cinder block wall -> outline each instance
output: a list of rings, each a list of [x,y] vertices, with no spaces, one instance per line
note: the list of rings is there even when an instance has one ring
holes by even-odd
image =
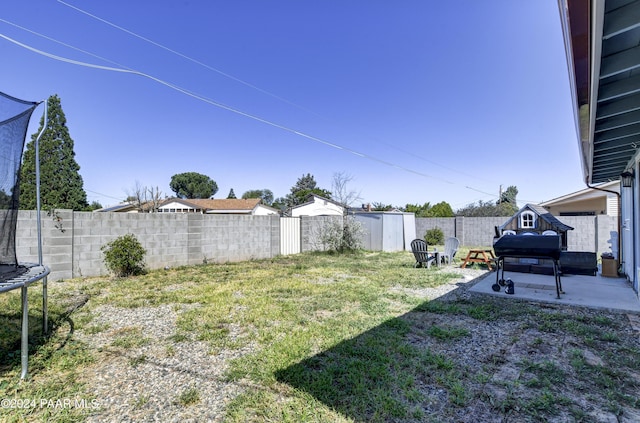
[[[64,210],[56,212],[55,218],[42,212],[43,262],[52,269],[50,279],[55,280],[106,274],[101,247],[115,238],[130,233],[136,236],[148,253],[145,258],[147,266],[152,269],[173,266],[200,264],[204,262],[222,262],[269,258],[279,254],[280,244],[279,216],[249,216],[166,213],[151,214],[74,212]],[[18,260],[38,262],[36,213],[32,211],[19,211],[16,241]]]
[[[271,258],[280,253],[280,246],[279,216],[253,216],[188,214],[188,218],[194,221],[191,230],[190,237],[196,239],[196,244],[200,244],[200,251],[192,250],[191,264],[201,263],[205,260],[209,262],[229,262],[256,259]],[[196,256],[201,253],[201,257]]]
[[[509,218],[501,217],[464,217],[462,220],[463,227],[461,232],[462,236],[460,240],[463,245],[472,246],[492,246],[495,233],[495,226],[500,226],[506,222]]]
[[[324,227],[333,223],[338,224],[342,224],[342,216],[301,216],[300,219],[301,252],[316,251],[320,251],[324,249],[320,237],[321,232]]]
[[[489,246],[493,245],[494,227],[503,225],[508,218],[504,217],[456,217],[454,218],[416,218],[416,237],[423,238],[426,230],[438,227],[443,230],[445,237],[456,236],[464,246]],[[568,251],[582,251],[602,253],[612,251],[612,241],[618,233],[618,218],[604,215],[596,216],[565,216],[558,218],[564,223],[575,229],[567,233]]]
[[[41,212],[42,230],[42,244],[43,262],[50,266],[56,273],[51,275],[50,278],[61,279],[72,277],[73,258],[73,212],[64,210],[55,212],[55,216],[48,216],[46,212]],[[16,253],[19,261],[26,262],[38,262],[37,221],[37,215],[35,211],[19,211],[16,232]]]
[[[43,262],[52,268],[50,279],[55,280],[106,274],[101,247],[119,236],[130,233],[135,235],[147,251],[146,262],[151,269],[173,266],[200,264],[204,262],[226,262],[270,258],[280,254],[280,218],[276,216],[253,216],[164,213],[153,214],[73,212],[64,209],[52,215],[42,212]],[[437,227],[443,230],[445,236],[456,236],[464,246],[492,246],[495,226],[501,226],[506,219],[502,217],[473,218],[458,217],[454,218],[416,218],[416,237],[423,237],[426,230]],[[576,229],[568,233],[568,251],[587,251],[600,253],[613,250],[612,243],[617,243],[618,218],[607,216],[582,216],[578,217],[561,217],[563,222]],[[19,211],[16,238],[17,253],[19,261],[38,262],[36,215],[35,211]],[[301,252],[324,249],[319,237],[323,227],[333,220],[341,221],[341,216],[303,216],[300,221]]]
[[[461,217],[443,218],[416,218],[416,236],[423,239],[427,230],[435,228],[439,228],[443,231],[445,238],[450,237],[457,237],[460,241],[461,245],[470,246],[492,246],[494,233],[494,226],[501,226],[507,219],[503,217]]]
[[[598,250],[597,245],[597,225],[598,219],[594,216],[564,216],[560,218],[562,222],[574,228],[574,230],[569,231],[567,234],[567,247],[568,251],[578,251],[595,252]]]
[[[424,237],[427,231],[436,228],[440,228],[443,232],[445,238],[450,237],[456,237],[456,218],[416,218],[416,238],[424,239]]]

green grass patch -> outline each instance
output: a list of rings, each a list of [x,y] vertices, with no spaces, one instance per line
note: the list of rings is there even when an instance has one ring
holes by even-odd
[[[640,346],[629,333],[621,317],[608,313],[586,313],[567,307],[546,307],[502,298],[466,295],[459,299],[426,301],[416,293],[461,278],[445,268],[415,269],[411,253],[360,252],[346,255],[314,253],[237,263],[208,264],[155,271],[137,277],[80,279],[50,285],[51,337],[41,337],[37,290],[30,289],[31,379],[25,383],[19,380],[20,295],[2,294],[0,300],[0,371],[0,395],[9,398],[93,398],[90,383],[79,383],[83,371],[106,354],[126,354],[125,366],[150,366],[152,359],[138,349],[159,341],[163,356],[174,357],[190,342],[206,342],[211,354],[242,349],[242,354],[230,362],[224,378],[229,383],[239,383],[242,393],[228,402],[224,419],[233,422],[253,421],[318,422],[456,421],[484,409],[489,417],[512,421],[589,421],[590,416],[579,408],[584,402],[615,414],[638,406]],[[101,305],[119,308],[167,306],[176,314],[176,331],[153,340],[139,325],[118,329],[96,322]],[[0,410],[1,421],[83,421],[91,410]],[[167,394],[175,407],[202,407],[203,391],[194,386]],[[74,335],[77,330],[86,335],[108,335],[109,342],[103,351],[91,350]],[[91,298],[84,306],[68,315],[68,299],[83,295]],[[486,331],[501,339],[494,349],[476,344]],[[132,408],[143,413],[151,398],[145,394],[131,399]]]
[[[195,388],[188,388],[180,393],[177,400],[180,405],[185,406],[189,406],[195,404],[200,401],[200,396],[199,391]]]
[[[469,335],[469,330],[465,328],[455,327],[444,327],[433,325],[427,330],[427,334],[437,339],[442,340],[453,340],[461,338]]]

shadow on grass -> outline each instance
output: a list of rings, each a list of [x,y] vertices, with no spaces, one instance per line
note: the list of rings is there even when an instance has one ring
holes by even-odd
[[[464,376],[451,359],[444,355],[434,353],[427,348],[412,345],[410,332],[415,330],[412,321],[417,313],[422,315],[433,307],[434,300],[422,304],[406,314],[389,320],[351,339],[343,341],[329,349],[276,372],[276,379],[310,395],[339,413],[358,422],[417,420],[422,422],[429,415],[451,404],[463,405],[466,393],[461,390],[460,381]],[[448,305],[435,305],[439,309]]]
[[[66,323],[69,327],[69,331],[51,353],[63,349],[71,338],[74,331],[74,323],[70,316],[72,312],[88,302],[88,296],[83,296],[74,300],[74,304],[63,310],[55,308],[48,308],[47,329],[45,334],[43,326],[44,322],[41,301],[38,307],[34,307],[30,298],[28,322],[28,333],[29,373],[37,372],[39,368],[32,358],[41,348],[49,342],[55,332]],[[20,296],[16,296],[2,305],[6,308],[0,314],[0,375],[13,371],[20,373],[21,365],[22,319],[22,312]],[[46,356],[43,360],[38,360],[39,364],[45,362]]]

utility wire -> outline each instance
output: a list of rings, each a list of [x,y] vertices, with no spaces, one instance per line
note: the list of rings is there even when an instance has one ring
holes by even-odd
[[[78,61],[58,56],[39,50],[0,34],[1,37],[15,44],[46,57],[76,65],[116,72],[130,73],[145,77],[191,97],[215,106],[295,134],[302,137],[327,145],[376,162],[421,176],[439,180],[446,183],[453,184],[453,182],[427,174],[350,149],[324,140],[247,113],[207,98],[147,74],[137,71],[119,63],[60,41],[1,18],[0,21],[35,35],[82,53],[117,66],[117,68],[97,65]],[[214,71],[220,72],[211,67],[145,38],[66,3],[60,0],[56,0],[61,3],[126,32],[132,35],[193,61]],[[410,153],[398,147],[387,143],[382,143],[423,160],[460,174],[464,173],[429,160],[414,153]],[[464,187],[496,198],[496,194],[487,193],[468,186]],[[233,76],[219,72],[226,76],[244,83]],[[257,87],[253,87],[260,91],[271,94]],[[287,101],[277,96],[273,96],[282,100]]]
[[[246,86],[293,106],[311,113],[315,114],[314,112],[282,97],[254,85],[250,83],[220,70],[205,63],[166,46],[118,25],[107,20],[99,17],[75,6],[60,0],[56,0],[61,4],[112,27],[164,50],[207,69]]]
[[[51,59],[74,65],[113,72],[124,73],[145,77],[176,91],[214,106],[248,118],[282,130],[330,147],[350,153],[354,155],[423,177],[432,179],[436,179],[449,184],[453,184],[453,182],[417,171],[349,148],[344,147],[339,145],[305,133],[251,114],[205,97],[145,73],[130,69],[111,67],[88,63],[63,57],[37,49],[26,44],[20,42],[0,33],[0,37],[12,43],[30,51]]]
[[[85,188],[85,191],[88,192],[95,194],[99,196],[114,199],[119,201],[123,201],[122,197],[116,197],[109,195],[101,193],[91,190]]]
[[[32,34],[63,46],[74,50],[93,57],[112,64],[121,68],[132,70],[129,68],[121,64],[79,48],[55,39],[45,35],[29,29],[4,19],[0,18],[0,22],[2,22]]]
[[[57,2],[76,11],[121,31],[180,57],[249,87],[279,100],[320,117],[324,118],[323,116],[305,107],[290,101],[284,98],[222,71],[187,55],[166,46],[107,20],[62,0],[57,0]],[[495,181],[490,181],[480,178],[476,175],[472,175],[443,165],[421,156],[415,153],[403,149],[394,144],[378,141],[382,144],[413,157],[435,165],[458,174],[467,176],[497,184]]]

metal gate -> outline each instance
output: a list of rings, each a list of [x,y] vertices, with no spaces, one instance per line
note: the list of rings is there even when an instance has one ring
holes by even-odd
[[[301,252],[300,218],[296,217],[280,217],[280,252],[282,255],[297,254]]]

